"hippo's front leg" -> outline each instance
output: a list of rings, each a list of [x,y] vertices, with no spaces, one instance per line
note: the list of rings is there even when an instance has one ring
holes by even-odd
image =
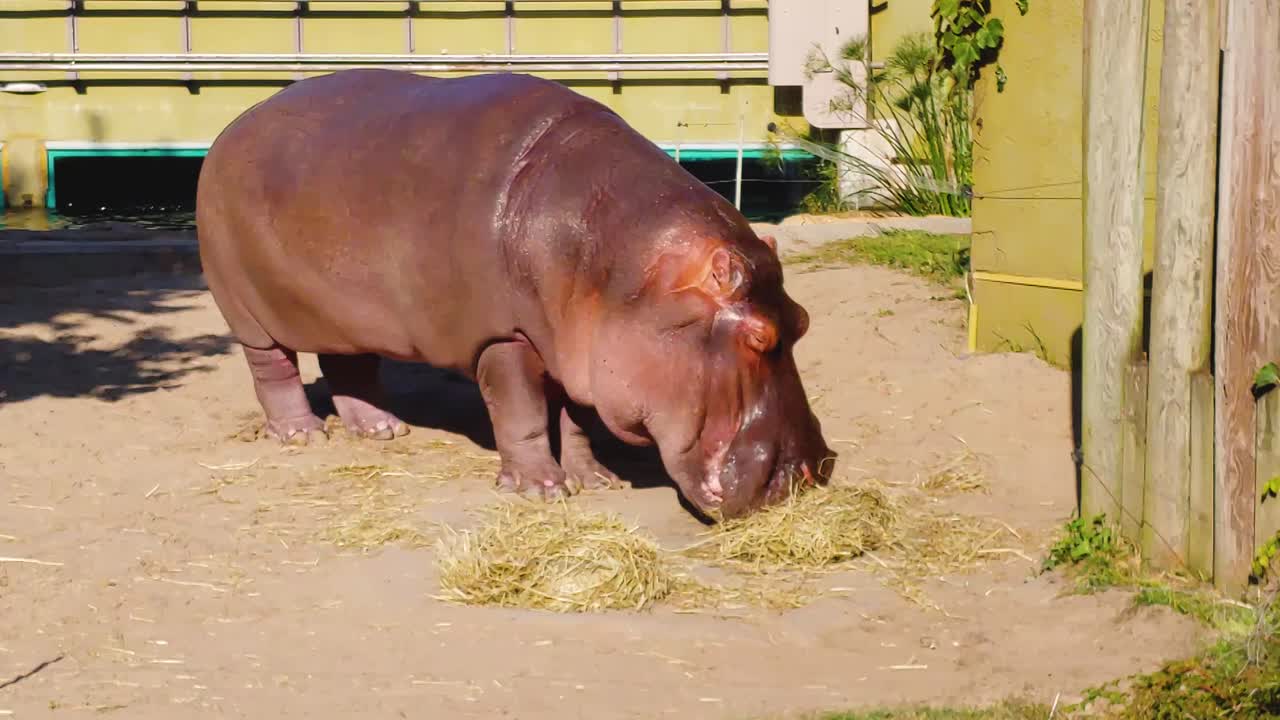
[[[587,490],[592,490],[618,487],[621,481],[615,474],[603,466],[595,457],[591,447],[589,438],[566,403],[561,412],[560,426],[561,434],[561,451],[560,464],[570,478]]]
[[[569,478],[553,457],[548,432],[548,410],[546,394],[545,366],[531,346],[521,340],[492,345],[484,350],[479,360],[477,371],[477,381],[493,424],[495,440],[501,463],[497,484],[499,488],[546,499],[553,499],[576,493],[581,487]]]

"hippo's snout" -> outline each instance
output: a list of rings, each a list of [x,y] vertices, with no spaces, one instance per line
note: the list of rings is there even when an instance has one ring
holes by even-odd
[[[793,494],[825,483],[829,480],[837,456],[822,440],[820,435],[816,435],[810,446],[801,451],[789,443],[781,443],[775,448],[756,446],[745,453],[729,453],[729,461],[722,463],[712,463],[699,487],[701,497],[693,500],[705,511],[712,511],[725,520],[741,518],[785,501]]]

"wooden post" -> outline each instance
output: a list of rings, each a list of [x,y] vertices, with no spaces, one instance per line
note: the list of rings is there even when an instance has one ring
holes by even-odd
[[[1280,497],[1264,496],[1264,489],[1272,478],[1280,475],[1280,393],[1272,391],[1260,399],[1256,405],[1255,478],[1253,498],[1257,504],[1255,510],[1255,526],[1252,548],[1257,548],[1280,532]]]
[[[1249,575],[1255,535],[1255,401],[1250,390],[1256,369],[1269,360],[1280,360],[1280,181],[1280,42],[1280,3],[1273,0],[1229,0],[1222,60],[1222,99],[1219,168],[1217,287],[1215,330],[1216,419],[1215,424],[1215,583],[1232,594],[1244,588]]]
[[[1085,274],[1082,381],[1082,512],[1086,517],[1105,512],[1112,522],[1120,522],[1125,381],[1129,366],[1141,356],[1142,319],[1143,179],[1142,148],[1148,6],[1146,0],[1085,0],[1084,63],[1084,242]]]
[[[1191,376],[1191,436],[1190,453],[1191,477],[1190,498],[1190,521],[1188,563],[1191,570],[1203,580],[1208,581],[1213,576],[1214,537],[1214,378],[1205,371]]]
[[[1125,537],[1136,539],[1141,536],[1147,477],[1146,463],[1147,423],[1147,392],[1150,370],[1145,362],[1133,362],[1125,368],[1124,413],[1121,424],[1122,450],[1122,461],[1119,482],[1121,502],[1121,513],[1117,519]]]
[[[1162,570],[1188,566],[1192,478],[1191,446],[1193,441],[1192,374],[1209,369],[1212,334],[1212,291],[1218,80],[1218,20],[1216,0],[1166,0],[1160,87],[1155,257],[1149,361],[1146,482],[1141,543],[1144,557]]]

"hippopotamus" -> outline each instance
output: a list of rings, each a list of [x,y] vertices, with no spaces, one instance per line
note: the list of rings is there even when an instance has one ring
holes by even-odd
[[[240,114],[216,137],[200,170],[196,200],[199,252],[208,289],[245,356],[270,437],[300,445],[324,435],[324,425],[311,409],[298,373],[298,352],[315,353],[344,428],[364,438],[389,439],[405,434],[408,426],[387,409],[378,366],[384,358],[450,370],[478,384],[491,421],[500,464],[497,487],[543,498],[558,498],[618,480],[592,455],[583,413],[593,413],[624,445],[653,446],[682,495],[708,517],[737,518],[786,498],[796,487],[825,484],[835,459],[807,399],[792,351],[809,327],[808,314],[783,289],[783,271],[773,238],[757,236],[744,216],[606,106],[549,79],[511,72],[440,78],[393,70],[349,69],[297,81]],[[558,461],[548,436],[556,421],[561,435]]]

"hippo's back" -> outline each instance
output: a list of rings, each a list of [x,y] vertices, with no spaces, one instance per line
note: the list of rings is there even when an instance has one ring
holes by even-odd
[[[350,70],[300,81],[244,112],[215,141],[202,167],[197,202],[200,249],[208,284],[233,332],[247,345],[264,348],[274,343],[302,352],[349,353],[370,352],[465,369],[485,339],[511,331],[517,323],[512,304],[502,294],[507,285],[500,234],[503,201],[528,147],[566,115],[612,111],[556,83],[529,76],[506,74],[443,79],[385,70]]]

